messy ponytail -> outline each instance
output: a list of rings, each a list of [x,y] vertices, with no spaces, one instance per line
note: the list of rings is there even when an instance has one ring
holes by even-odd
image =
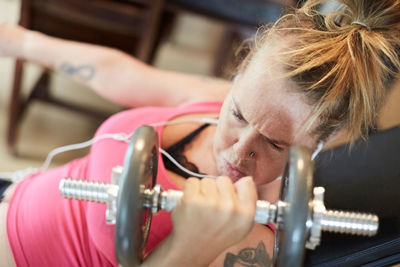
[[[289,37],[290,46],[282,52],[280,58],[286,68],[288,76],[298,85],[298,89],[307,96],[314,108],[307,124],[308,129],[317,122],[318,126],[313,130],[320,140],[324,140],[333,133],[340,130],[346,130],[351,141],[364,136],[375,126],[378,109],[383,101],[391,82],[400,69],[399,55],[400,49],[400,0],[342,0],[340,9],[327,15],[323,15],[318,11],[325,0],[309,0],[300,9],[292,9],[258,37],[261,42],[252,53],[256,53],[258,47],[269,40],[273,36]],[[241,67],[251,59],[251,53]]]

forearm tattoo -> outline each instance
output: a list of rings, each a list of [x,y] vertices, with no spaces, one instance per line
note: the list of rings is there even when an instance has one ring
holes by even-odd
[[[238,256],[231,253],[227,253],[224,262],[224,267],[232,267],[236,266],[251,267],[268,267],[272,266],[272,260],[268,254],[265,247],[264,243],[260,240],[256,248],[245,248],[239,251]]]
[[[75,77],[81,80],[88,81],[89,81],[94,78],[95,72],[95,68],[92,66],[88,65],[74,66],[67,62],[65,62],[60,65],[60,71]]]

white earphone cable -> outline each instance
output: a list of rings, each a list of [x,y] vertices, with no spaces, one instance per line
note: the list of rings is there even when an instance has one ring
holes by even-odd
[[[48,169],[54,157],[59,154],[69,151],[81,149],[88,147],[101,140],[106,139],[112,139],[117,141],[121,141],[129,143],[133,133],[128,134],[126,133],[110,133],[108,134],[104,134],[83,142],[81,143],[72,144],[56,148],[50,151],[47,156],[43,164],[40,168],[35,168],[29,167],[25,169],[19,170],[12,172],[0,172],[0,179],[7,180],[14,182],[17,182],[27,176],[38,172],[39,171],[43,171]],[[199,122],[213,124],[218,124],[218,119],[212,118],[200,118],[198,119],[184,119],[172,121],[165,121],[149,124],[150,126],[154,127],[166,125],[171,125],[190,122]],[[202,178],[210,175],[204,175],[195,173],[185,168],[181,165],[170,155],[167,152],[160,148],[160,152],[166,156],[169,159],[179,168],[190,175],[197,177]]]
[[[195,177],[202,178],[206,177],[217,178],[218,176],[209,175],[199,174],[191,171],[187,169],[181,165],[169,154],[164,150],[161,148],[159,148],[160,152],[164,155],[175,165],[180,169],[190,175]]]

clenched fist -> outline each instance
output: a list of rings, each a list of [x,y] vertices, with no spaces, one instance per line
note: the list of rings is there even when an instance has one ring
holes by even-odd
[[[217,179],[205,178],[200,180],[193,178],[188,179],[185,184],[184,195],[173,211],[172,216],[174,226],[172,236],[178,240],[181,246],[180,250],[189,249],[191,254],[195,254],[196,250],[201,257],[211,256],[210,261],[225,249],[235,244],[243,239],[250,231],[254,225],[254,218],[256,207],[257,195],[255,185],[251,177],[245,177],[233,184],[228,177],[220,177]],[[186,245],[184,240],[187,240],[190,245]],[[212,242],[204,242],[212,239]]]

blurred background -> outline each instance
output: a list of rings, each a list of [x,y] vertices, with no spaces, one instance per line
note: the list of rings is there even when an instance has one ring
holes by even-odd
[[[279,16],[283,7],[294,4],[294,0],[254,0],[250,1],[226,0],[210,0],[206,1],[192,0],[92,0],[88,1],[70,0],[0,0],[0,22],[17,24],[55,36],[116,47],[160,68],[198,74],[230,78],[235,62],[233,55],[239,44],[255,32],[258,25],[275,21]],[[86,88],[81,87],[60,74],[48,72],[32,62],[17,62],[11,58],[0,58],[0,172],[12,171],[29,167],[40,167],[48,152],[54,148],[65,145],[85,141],[91,138],[95,130],[108,115],[118,112],[121,108],[101,98]],[[58,155],[54,160],[52,166],[56,166],[75,158],[84,156],[88,150],[81,150]]]

